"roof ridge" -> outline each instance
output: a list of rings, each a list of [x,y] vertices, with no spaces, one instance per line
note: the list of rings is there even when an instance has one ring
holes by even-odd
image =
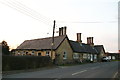
[[[52,37],[45,37],[47,38],[43,38],[28,40],[26,40],[16,48],[18,49],[22,49],[23,48],[27,49],[30,48],[31,49],[35,48],[39,49],[37,48],[44,49],[51,49],[51,47]],[[63,38],[64,40],[67,36],[68,35],[64,35],[60,36],[55,36],[54,40],[55,38],[54,43],[55,43],[54,48],[56,49],[59,45],[59,43],[60,45],[62,40],[63,42]]]
[[[71,40],[68,40],[74,42],[75,42],[80,44],[79,42]],[[81,43],[81,44],[85,44],[86,43]]]
[[[49,39],[53,37],[46,37],[44,38],[40,38],[36,39],[26,40],[24,41],[28,41],[39,40]],[[62,36],[66,36],[67,35],[63,35],[61,36],[55,36],[54,38],[62,37]]]

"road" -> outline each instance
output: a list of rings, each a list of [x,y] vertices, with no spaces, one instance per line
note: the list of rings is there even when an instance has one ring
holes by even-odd
[[[32,72],[30,72],[15,74],[3,76],[3,78],[56,78],[56,80],[58,79],[65,78],[116,78],[118,75],[118,62],[116,61],[112,62],[108,62],[94,63],[85,64],[81,65],[71,66],[60,66],[59,68],[55,68],[51,69],[43,70]]]

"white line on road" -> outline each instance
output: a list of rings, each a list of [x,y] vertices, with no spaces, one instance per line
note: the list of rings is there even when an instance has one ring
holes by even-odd
[[[117,71],[113,77],[114,78],[116,78],[118,73]]]
[[[74,75],[85,72],[88,70],[84,70],[82,71],[71,74]]]

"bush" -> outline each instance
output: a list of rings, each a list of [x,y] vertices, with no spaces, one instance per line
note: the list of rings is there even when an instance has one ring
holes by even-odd
[[[42,67],[49,66],[53,63],[52,62],[50,58],[51,57],[45,56],[2,56],[2,69],[3,71],[16,70],[31,69],[38,68]]]

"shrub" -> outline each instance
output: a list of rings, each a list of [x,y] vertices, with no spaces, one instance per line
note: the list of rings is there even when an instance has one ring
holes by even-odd
[[[12,70],[16,70],[31,69],[38,68],[42,67],[49,66],[53,63],[52,62],[50,58],[51,57],[45,56],[2,56],[2,70],[5,71]]]

